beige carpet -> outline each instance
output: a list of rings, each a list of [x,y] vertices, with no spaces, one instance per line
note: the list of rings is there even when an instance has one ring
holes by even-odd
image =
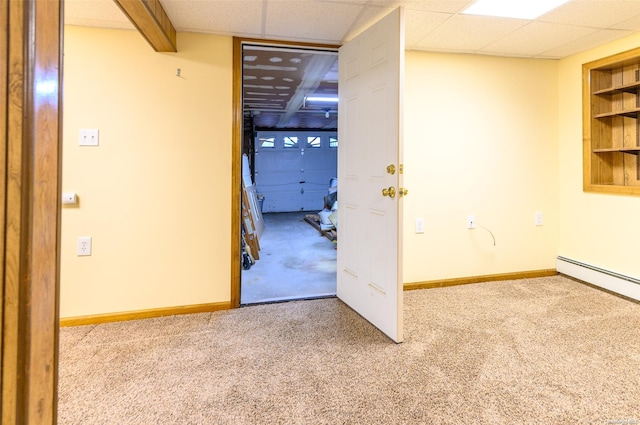
[[[59,424],[586,424],[640,424],[640,305],[559,276],[550,278],[486,283],[405,293],[405,343],[396,345],[335,298],[256,306],[230,311],[61,329],[60,356]]]

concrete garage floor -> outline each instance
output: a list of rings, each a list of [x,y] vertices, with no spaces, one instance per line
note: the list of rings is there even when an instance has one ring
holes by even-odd
[[[305,216],[311,212],[294,212],[292,213],[264,213],[265,230],[260,240],[260,258],[249,270],[242,270],[241,291],[241,304],[251,304],[309,298],[336,296],[336,244],[330,241],[304,220]]]

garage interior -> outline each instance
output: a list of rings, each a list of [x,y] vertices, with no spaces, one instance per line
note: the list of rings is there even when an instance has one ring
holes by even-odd
[[[336,49],[245,43],[243,47],[243,107],[244,119],[242,167],[242,244],[241,305],[335,296],[337,240],[338,57]]]

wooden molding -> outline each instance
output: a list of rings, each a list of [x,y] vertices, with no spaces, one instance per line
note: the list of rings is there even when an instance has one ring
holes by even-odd
[[[159,0],[114,0],[119,7],[156,52],[177,52],[177,40],[176,31]]]
[[[582,121],[583,137],[582,141],[583,155],[583,191],[587,192],[592,190],[592,178],[591,161],[592,157],[591,146],[591,111],[589,82],[590,76],[590,68],[583,64],[582,71]]]
[[[2,170],[0,173],[0,253],[2,253],[2,257],[0,257],[0,293],[2,296],[2,302],[0,302],[0,382],[4,382],[4,375],[3,370],[5,365],[2,359],[5,350],[4,347],[5,333],[4,328],[4,305],[7,301],[5,298],[5,260],[4,256],[5,250],[6,206],[6,189],[7,173],[5,172],[7,164],[7,144],[8,110],[7,112],[8,103],[6,102],[9,83],[8,74],[9,69],[6,65],[9,58],[8,49],[9,31],[0,31],[0,58],[2,58],[0,69],[0,99],[3,99],[0,103],[0,166]],[[9,28],[8,8],[0,1],[0,27]],[[5,409],[3,384],[0,384],[0,397],[2,397],[2,402],[0,402],[0,423],[3,423],[3,416],[2,411]]]
[[[233,37],[233,64],[232,101],[233,114],[232,123],[232,152],[231,163],[232,167],[231,184],[231,273],[230,291],[231,309],[240,307],[241,257],[241,190],[242,164],[241,160],[242,152],[243,114],[242,87],[242,38]]]
[[[237,39],[240,44],[260,45],[272,47],[286,47],[303,49],[307,48],[318,49],[339,49],[340,45],[332,44],[317,43],[293,41],[281,40],[271,40],[252,38],[238,37],[234,37],[234,39]]]
[[[429,281],[409,283],[404,283],[404,290],[428,289],[485,282],[507,280],[512,280],[530,278],[544,277],[553,276],[558,274],[557,270],[553,269],[544,269],[542,270],[538,270],[499,274],[475,276],[440,280]]]
[[[93,325],[113,322],[144,319],[160,317],[164,316],[203,313],[225,310],[231,309],[230,302],[214,303],[200,304],[151,309],[124,312],[62,318],[60,320],[60,326],[64,327],[86,325]]]
[[[57,417],[57,383],[60,199],[61,160],[62,2],[56,1],[0,1],[0,22],[7,30],[0,40],[0,48],[3,103],[0,107],[0,148],[1,198],[0,217],[2,257],[0,269],[2,282],[2,345],[1,362],[2,380],[0,410],[0,423],[5,424],[55,424]]]

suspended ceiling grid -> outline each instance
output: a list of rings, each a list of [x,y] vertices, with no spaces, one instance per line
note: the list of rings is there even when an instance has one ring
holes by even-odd
[[[635,33],[640,31],[640,0],[572,0],[534,20],[512,19],[466,15],[462,13],[474,0],[160,0],[177,31],[229,35],[248,38],[339,45],[351,39],[396,7],[401,6],[405,8],[405,38],[407,50],[479,54],[514,57],[559,59]],[[314,111],[310,106],[298,114],[291,113],[303,94],[310,91],[305,85],[312,77],[304,74],[305,65],[312,63],[310,58],[299,56],[295,71],[254,68],[258,64],[278,66],[269,61],[278,56],[262,52],[252,62],[244,61],[247,90],[247,114],[254,117],[256,126],[265,127],[308,128],[330,128],[336,126],[334,112],[329,110],[329,119],[323,109]],[[135,29],[112,0],[65,0],[65,24],[128,29]],[[334,72],[329,70],[328,75],[315,75],[319,90],[331,91],[337,76],[337,63]],[[282,65],[295,58],[281,52]]]

